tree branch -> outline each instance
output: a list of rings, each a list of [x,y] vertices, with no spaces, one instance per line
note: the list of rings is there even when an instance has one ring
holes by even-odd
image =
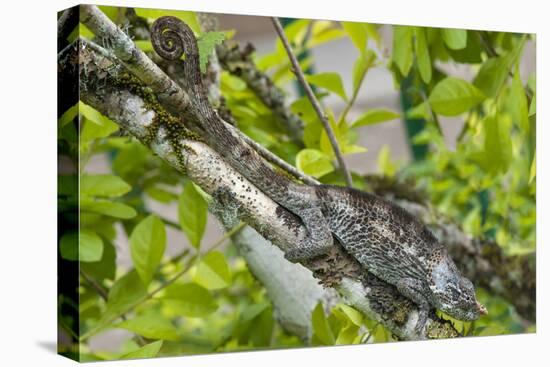
[[[307,232],[298,218],[271,200],[232,168],[215,152],[204,143],[182,139],[181,145],[189,148],[182,151],[186,158],[184,162],[179,161],[173,145],[168,142],[166,130],[161,126],[152,138],[147,139],[148,129],[158,115],[167,113],[159,107],[152,108],[138,95],[121,85],[117,78],[127,70],[123,65],[97,54],[82,42],[81,47],[68,48],[59,58],[59,69],[61,73],[77,69],[80,73],[81,99],[117,123],[132,135],[144,142],[160,157],[180,171],[186,171],[189,177],[210,195],[215,195],[221,190],[229,190],[234,205],[239,208],[243,220],[283,251],[290,250],[303,240]],[[418,316],[418,309],[414,303],[399,294],[395,287],[383,282],[364,271],[361,266],[337,244],[329,254],[304,264],[326,286],[335,288],[344,298],[346,302],[387,327],[393,334],[402,339],[415,339],[427,337],[452,337],[460,335],[449,323],[431,314],[423,335],[417,335],[414,330]],[[81,67],[75,68],[75,59]]]
[[[325,130],[330,141],[335,155],[348,187],[353,187],[352,179],[348,169],[347,168],[341,151],[332,128],[325,113],[324,113],[309,84],[305,79],[304,74],[284,32],[282,26],[277,18],[273,16],[272,21],[274,26],[281,40],[293,67],[293,71],[306,93],[316,113],[323,124]]]

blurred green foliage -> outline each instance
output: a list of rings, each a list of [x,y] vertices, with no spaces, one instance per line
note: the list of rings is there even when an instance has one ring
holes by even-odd
[[[228,351],[257,348],[297,347],[309,344],[283,330],[274,319],[273,308],[262,285],[254,278],[232,244],[219,248],[225,237],[214,245],[202,243],[207,220],[207,198],[201,190],[135,140],[125,136],[114,122],[81,102],[64,113],[58,122],[59,150],[79,168],[78,174],[59,176],[59,210],[62,217],[80,203],[80,232],[62,232],[59,245],[62,261],[80,261],[79,304],[60,293],[60,304],[78,308],[78,319],[60,313],[60,323],[80,348],[80,360],[120,359]],[[307,76],[321,100],[334,93],[345,105],[340,113],[324,108],[344,155],[367,151],[367,147],[356,145],[360,130],[402,117],[426,119],[427,127],[414,137],[413,143],[429,145],[426,159],[409,163],[393,161],[388,145],[377,152],[380,174],[413,179],[438,210],[459,222],[468,234],[493,238],[510,255],[529,255],[535,251],[536,196],[535,135],[535,76],[520,75],[518,64],[526,43],[535,41],[532,35],[401,26],[393,26],[393,40],[384,40],[377,25],[360,23],[296,20],[285,29],[298,53],[338,39],[348,38],[357,50],[352,75],[352,90],[346,91],[341,74],[326,72]],[[239,78],[224,71],[221,75],[221,91],[241,130],[282,158],[325,183],[343,184],[343,179],[335,169],[333,152],[323,127],[306,98],[295,99],[289,108],[305,122],[303,148],[292,142],[275,115]],[[319,304],[312,312],[312,346],[391,341],[393,336],[381,326],[343,303],[325,311]],[[353,121],[348,116],[367,74],[372,67],[387,67],[392,73],[396,88],[408,77],[413,81],[408,92],[415,106],[403,114],[383,108],[368,109]],[[452,322],[467,335],[492,335],[535,330],[523,322],[509,303],[480,289],[479,298],[491,311],[489,316],[473,323]],[[281,42],[277,40],[273,52],[254,56],[258,67],[271,75],[278,86],[285,88],[293,76]],[[201,51],[204,64],[215,45],[223,39],[223,33],[203,34],[193,12],[136,9],[137,14],[150,22],[162,15],[174,15],[186,21],[203,40]],[[117,352],[91,351],[88,345],[89,338],[113,328],[124,329],[132,333]],[[449,145],[441,134],[440,116],[460,116],[465,125],[455,144]],[[191,244],[172,257],[166,253],[168,230],[183,232]],[[472,73],[472,82],[447,74],[439,64],[466,64]],[[169,220],[150,209],[150,203],[178,205],[178,223]],[[101,155],[108,157],[111,174],[94,174],[86,169],[90,160]],[[117,257],[122,245],[127,237],[133,265],[130,269],[117,264]],[[123,23],[123,8],[100,7],[113,21]],[[353,172],[355,187],[369,190],[362,177]],[[92,38],[93,34],[81,26],[73,33]],[[146,53],[152,50],[149,41],[136,42]],[[378,50],[393,44],[393,52],[389,57]],[[314,62],[310,55],[301,62],[304,68]]]

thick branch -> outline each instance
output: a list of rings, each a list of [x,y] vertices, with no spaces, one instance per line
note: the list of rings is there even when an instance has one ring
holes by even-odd
[[[461,233],[461,240],[451,242],[442,237],[442,242],[447,243],[459,264],[466,272],[469,278],[484,286],[496,294],[501,295],[514,304],[522,316],[529,320],[534,320],[535,308],[534,304],[535,288],[533,282],[534,266],[531,266],[531,260],[526,257],[508,257],[503,254],[501,249],[496,244],[476,239],[470,240],[455,226],[456,231],[448,231],[444,233]],[[109,21],[98,9],[96,13],[93,9],[88,12],[93,12],[98,17],[95,21],[100,23],[96,30],[102,31],[101,37],[111,39],[107,32],[113,27],[109,25]],[[135,50],[128,46],[128,48],[115,48],[122,57],[133,59],[129,63],[135,69],[136,60],[130,57]],[[153,63],[149,72],[153,73],[146,78],[154,78],[157,74],[161,79],[167,77]],[[131,42],[124,33],[112,37],[121,39],[115,42],[109,41],[115,45],[124,45]],[[262,156],[267,159],[273,155],[263,150]],[[167,104],[180,102],[170,99]],[[304,182],[308,182],[307,178],[301,177]],[[138,55],[134,58],[138,60],[142,57]],[[473,250],[471,243],[477,244]],[[473,268],[478,270],[474,272],[469,270]],[[489,268],[482,264],[490,264]],[[523,296],[517,297],[518,292]],[[161,89],[160,96],[164,95]],[[88,25],[93,28],[93,23]],[[186,93],[179,89],[182,94]]]
[[[234,206],[239,208],[243,220],[283,251],[290,250],[303,240],[307,233],[300,220],[270,199],[239,174],[216,153],[204,143],[182,139],[181,144],[187,148],[182,151],[186,158],[183,166],[167,136],[167,131],[161,126],[152,138],[148,129],[153,123],[156,117],[166,112],[148,106],[142,97],[121,86],[116,79],[124,70],[123,66],[117,64],[111,60],[96,54],[88,48],[81,46],[79,58],[69,54],[78,50],[68,49],[66,55],[61,55],[59,68],[60,72],[68,72],[74,68],[73,60],[79,60],[81,75],[81,99],[119,124],[132,135],[141,140],[149,142],[149,146],[156,154],[181,171],[186,170],[189,177],[207,192],[216,196],[220,191],[228,191]],[[438,318],[434,314],[430,315],[424,335],[416,335],[414,329],[419,311],[414,303],[400,295],[394,287],[377,279],[363,270],[360,265],[339,246],[334,246],[331,252],[327,255],[305,264],[323,284],[334,288],[343,296],[347,303],[361,311],[371,318],[382,323],[398,337],[404,339],[414,339],[425,337],[452,337],[460,335],[450,324]]]

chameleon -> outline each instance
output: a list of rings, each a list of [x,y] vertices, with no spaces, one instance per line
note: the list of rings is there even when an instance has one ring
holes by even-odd
[[[307,230],[307,236],[292,249],[285,253],[285,257],[291,262],[304,262],[325,254],[337,242],[369,272],[395,286],[400,293],[418,305],[419,315],[415,328],[418,333],[424,329],[430,309],[436,308],[457,319],[469,321],[475,320],[488,311],[477,300],[472,282],[461,274],[446,249],[423,223],[399,206],[378,196],[351,188],[328,185],[310,185],[296,182],[278,173],[238,136],[236,132],[228,127],[209,103],[199,66],[199,52],[196,39],[193,32],[186,23],[175,17],[167,16],[156,19],[152,26],[151,36],[152,45],[157,54],[166,60],[178,60],[185,56],[183,73],[189,80],[192,101],[190,128],[198,134],[232,166],[264,193],[280,205],[299,217]]]

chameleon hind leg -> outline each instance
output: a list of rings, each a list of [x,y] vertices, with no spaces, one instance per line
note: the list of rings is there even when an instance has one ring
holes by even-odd
[[[296,214],[300,216],[308,232],[307,236],[294,248],[285,253],[285,258],[292,262],[299,262],[312,259],[313,258],[327,253],[333,245],[333,239],[331,231],[327,222],[320,209],[316,207],[301,209]]]

